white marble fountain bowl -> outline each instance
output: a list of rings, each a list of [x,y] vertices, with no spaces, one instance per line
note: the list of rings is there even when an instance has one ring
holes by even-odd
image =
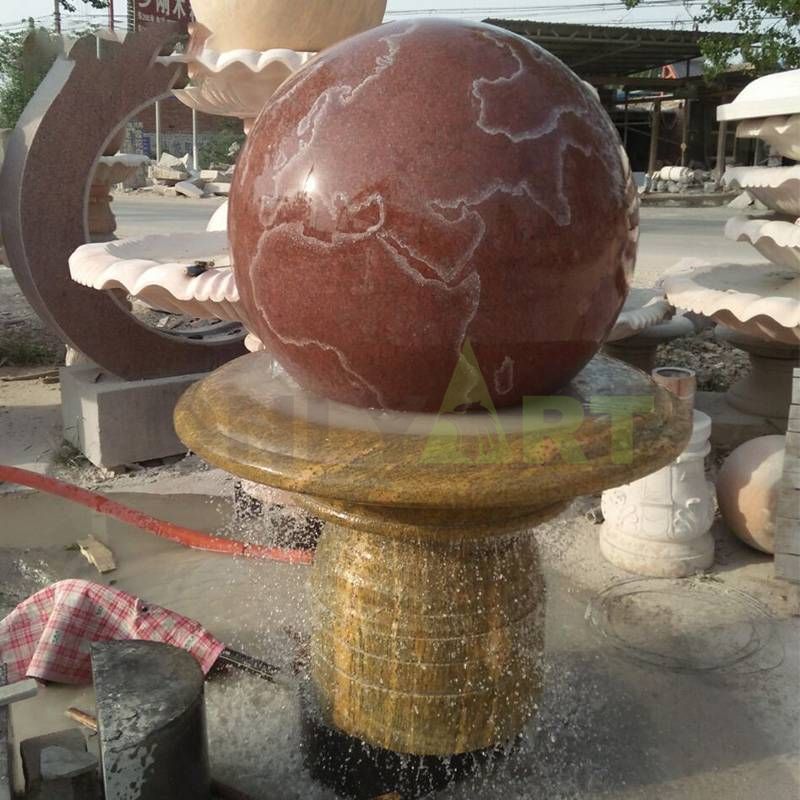
[[[800,219],[794,222],[765,217],[756,217],[738,216],[730,219],[725,228],[726,237],[731,240],[748,242],[772,263],[800,272]]]
[[[750,119],[755,119],[800,113],[800,68],[761,77],[751,82],[740,92],[732,103],[719,106],[717,110],[717,117],[719,121]]]
[[[766,142],[781,155],[787,158],[800,161],[800,113],[791,115],[777,116],[751,120],[744,120],[738,124],[736,135],[740,138],[759,138]]]
[[[775,264],[747,264],[713,263],[692,259],[683,259],[662,276],[660,283],[671,305],[710,317],[721,324],[757,338],[793,345],[800,345],[800,273]]]
[[[230,256],[227,233],[222,231],[200,233],[156,235],[83,245],[68,259],[72,279],[85,286],[99,290],[119,289],[155,308],[200,319],[217,319],[241,322],[247,327],[236,284]],[[199,276],[191,277],[186,270],[198,261],[213,262],[214,266]]]
[[[772,210],[795,218],[800,217],[800,165],[785,167],[732,167],[726,170],[722,180],[727,188],[746,190],[754,197]]]
[[[204,48],[200,51],[159,57],[161,63],[184,63],[189,65],[191,82],[185,88],[173,90],[173,94],[184,104],[199,111],[213,115],[253,119],[258,116],[266,102],[283,82],[313,56],[314,52],[300,52],[284,48],[261,51],[239,49],[219,53],[209,48]]]

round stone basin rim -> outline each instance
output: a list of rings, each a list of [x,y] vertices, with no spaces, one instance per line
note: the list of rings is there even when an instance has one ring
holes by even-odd
[[[188,390],[176,407],[176,431],[187,446],[211,463],[245,479],[333,502],[418,508],[495,508],[540,509],[636,479],[670,463],[683,449],[692,430],[688,413],[671,394],[655,385],[644,373],[606,356],[597,356],[562,394],[534,402],[533,410],[523,414],[524,406],[494,414],[471,415],[391,413],[361,410],[324,400],[298,388],[266,353],[254,353],[229,363]],[[569,427],[537,424],[545,410],[568,414]]]

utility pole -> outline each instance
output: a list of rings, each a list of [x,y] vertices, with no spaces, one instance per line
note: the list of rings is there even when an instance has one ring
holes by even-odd
[[[109,29],[113,32],[115,28],[114,9],[114,0],[108,0],[109,20]]]
[[[61,34],[62,30],[61,21],[61,17],[60,0],[54,0],[54,8],[55,28],[57,33]]]

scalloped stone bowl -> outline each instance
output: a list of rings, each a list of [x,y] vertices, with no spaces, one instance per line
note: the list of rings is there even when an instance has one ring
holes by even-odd
[[[207,47],[193,47],[189,52],[160,58],[161,63],[185,63],[189,66],[190,84],[181,89],[173,89],[173,94],[184,104],[199,111],[213,115],[234,117],[253,122],[267,101],[287,78],[314,55],[309,52],[298,52],[284,48],[261,51],[239,49],[220,53]]]
[[[85,245],[75,251],[69,261],[70,275],[77,283],[99,290],[121,290],[155,308],[203,319],[218,319],[241,322],[247,327],[245,312],[241,306],[228,250],[227,235],[225,231],[203,233],[156,235]],[[214,267],[195,277],[188,276],[187,267],[199,260],[214,263]]]
[[[772,210],[795,218],[800,217],[800,165],[782,167],[756,167],[748,166],[734,167],[727,169],[723,177],[723,182],[727,188],[746,190],[754,197]]]
[[[339,41],[378,25],[382,22],[386,7],[386,0],[192,0],[192,7],[197,20],[212,32],[207,46],[218,51],[241,49],[264,51],[274,48],[287,48],[299,51],[319,51]]]
[[[726,237],[734,241],[744,241],[750,244],[772,263],[800,272],[800,219],[796,223],[770,218],[755,218],[737,215],[728,221],[725,231]]]
[[[746,264],[710,263],[694,259],[684,259],[663,275],[660,282],[669,300],[674,306],[713,318],[719,323],[740,332],[757,338],[797,346],[800,342],[800,274],[774,264]]]
[[[800,113],[791,115],[766,117],[762,119],[744,120],[738,125],[736,135],[740,138],[759,138],[766,142],[783,156],[800,162]]]
[[[632,288],[609,336],[605,343],[610,343],[631,337],[644,330],[665,321],[671,316],[674,310],[666,298],[662,289]]]

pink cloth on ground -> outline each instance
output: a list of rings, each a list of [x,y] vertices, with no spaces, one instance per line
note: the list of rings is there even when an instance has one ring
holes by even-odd
[[[91,683],[90,645],[94,642],[117,640],[141,640],[166,643],[186,650],[198,661],[204,673],[208,673],[225,646],[213,637],[197,622],[111,587],[80,580],[66,580],[54,584],[25,600],[0,623],[0,663],[7,664],[9,683],[28,677],[56,683],[81,685]]]

